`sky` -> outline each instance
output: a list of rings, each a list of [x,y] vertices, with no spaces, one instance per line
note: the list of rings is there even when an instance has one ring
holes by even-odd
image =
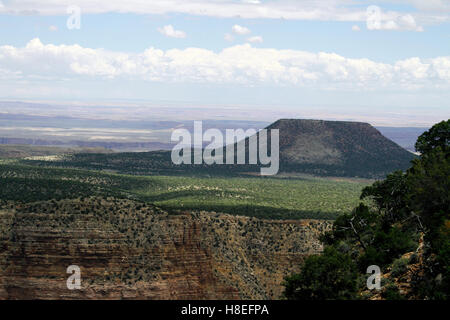
[[[450,0],[391,0],[377,1],[355,0],[274,0],[270,1],[248,0],[150,0],[67,0],[0,0],[0,100],[88,101],[113,100],[166,101],[221,105],[251,105],[257,110],[262,106],[282,109],[309,108],[327,108],[333,111],[369,111],[436,112],[446,118],[450,112]]]

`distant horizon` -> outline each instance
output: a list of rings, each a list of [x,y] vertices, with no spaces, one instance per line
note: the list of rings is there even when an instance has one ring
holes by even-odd
[[[198,103],[191,101],[183,102],[166,100],[161,101],[134,99],[119,99],[97,100],[93,99],[79,100],[0,99],[0,113],[19,114],[27,114],[26,110],[10,106],[16,104],[26,105],[32,109],[35,115],[51,114],[55,116],[67,116],[77,118],[83,113],[82,117],[124,120],[131,119],[168,121],[173,120],[216,120],[273,122],[282,119],[305,119],[335,121],[343,121],[366,122],[374,126],[395,127],[405,127],[428,128],[434,124],[443,120],[447,120],[446,116],[448,112],[443,108],[417,108],[415,113],[411,113],[411,108],[405,108],[400,112],[390,112],[384,108],[377,110],[373,108],[367,108],[317,107],[261,105],[229,104],[212,104]],[[101,114],[97,108],[117,110],[114,112]],[[164,115],[163,110],[176,110],[182,113]],[[45,105],[45,109],[37,110],[32,107]],[[57,107],[64,107],[64,112],[58,112]],[[89,111],[85,108],[91,108],[89,115],[81,111]],[[71,106],[77,110],[68,110]],[[151,111],[159,112],[156,116]],[[124,115],[125,109],[130,112]],[[6,108],[4,104],[11,104]],[[117,115],[122,114],[121,118]]]

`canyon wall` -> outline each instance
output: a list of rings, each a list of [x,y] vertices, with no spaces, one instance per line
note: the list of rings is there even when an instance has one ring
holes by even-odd
[[[330,222],[321,220],[273,221],[208,212],[181,212],[177,214],[170,214],[161,209],[139,202],[109,198],[84,198],[72,200],[50,201],[27,204],[6,203],[0,210],[0,299],[279,299],[283,289],[281,283],[286,275],[299,271],[298,267],[306,256],[320,252],[322,247],[317,237],[331,226]],[[69,276],[66,272],[69,265],[78,265],[81,270],[81,290],[68,290],[66,283]]]

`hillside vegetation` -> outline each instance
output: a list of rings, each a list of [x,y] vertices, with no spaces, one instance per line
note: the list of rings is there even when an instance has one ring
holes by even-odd
[[[334,223],[331,231],[327,232],[321,238],[326,247],[322,255],[309,257],[301,267],[303,271],[287,278],[285,284],[285,296],[290,299],[356,299],[360,298],[379,299],[448,299],[450,294],[450,119],[437,124],[418,138],[415,149],[422,154],[407,171],[395,171],[384,180],[375,182],[372,186],[366,187],[361,194],[361,199],[372,198],[376,207],[369,207],[361,203],[351,213],[339,216]],[[383,273],[381,290],[367,290],[366,283],[368,266],[378,266]]]
[[[270,125],[267,129],[278,129],[280,134],[280,150],[281,170],[285,172],[306,172],[321,175],[355,176],[364,177],[382,177],[395,170],[401,170],[407,168],[414,155],[399,146],[385,137],[376,129],[367,123],[339,121],[307,120],[291,119],[281,119]]]

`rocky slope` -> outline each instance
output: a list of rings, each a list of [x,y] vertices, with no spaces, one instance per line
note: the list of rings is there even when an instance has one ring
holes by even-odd
[[[281,284],[285,275],[298,271],[298,266],[305,256],[319,252],[323,249],[317,239],[322,232],[330,227],[330,222],[315,220],[291,221],[268,221],[208,212],[187,212],[176,214],[169,214],[155,207],[134,201],[109,198],[85,198],[72,200],[50,201],[25,204],[4,203],[0,211],[0,299],[243,299],[262,299],[279,298],[282,292]],[[78,265],[81,269],[81,290],[68,290],[65,283],[70,275],[65,272],[69,265]]]

